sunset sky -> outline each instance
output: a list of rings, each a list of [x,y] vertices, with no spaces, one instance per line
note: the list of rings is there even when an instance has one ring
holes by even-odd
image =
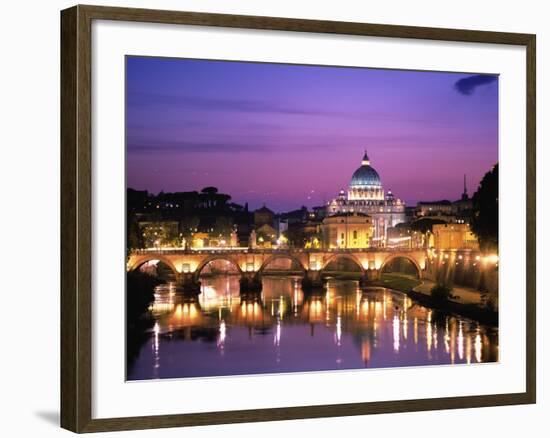
[[[390,189],[410,206],[421,200],[458,199],[462,191],[463,174],[467,174],[468,189],[471,196],[482,176],[498,161],[498,78],[494,76],[457,73],[423,72],[358,68],[134,57],[127,57],[127,187],[154,193],[199,190],[206,186],[215,186],[241,204],[248,202],[251,209],[266,205],[276,211],[320,205],[336,196],[340,189],[346,188],[366,149],[386,191]]]

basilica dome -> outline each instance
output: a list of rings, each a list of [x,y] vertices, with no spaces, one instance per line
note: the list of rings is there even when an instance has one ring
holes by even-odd
[[[377,172],[372,166],[366,151],[365,151],[359,168],[354,172],[347,191],[341,190],[337,197],[327,204],[327,224],[334,215],[337,226],[343,223],[342,215],[357,215],[364,214],[370,217],[373,233],[369,238],[368,246],[384,246],[387,236],[388,229],[406,221],[405,204],[390,191],[386,195],[382,185],[380,177]],[[323,238],[326,245],[333,232],[329,230],[327,235],[327,227],[323,231]],[[354,245],[354,238],[350,239],[344,238],[344,245]],[[342,238],[335,243],[341,245]],[[368,244],[363,241],[357,244],[364,245]],[[349,231],[345,226],[344,234]],[[342,235],[337,231],[337,237]]]
[[[351,180],[349,187],[350,189],[359,188],[379,188],[382,186],[380,178],[378,174],[375,169],[370,166],[370,161],[366,152],[365,153],[362,161],[362,165],[354,173]]]

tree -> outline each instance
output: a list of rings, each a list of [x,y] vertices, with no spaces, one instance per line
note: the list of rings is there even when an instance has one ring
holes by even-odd
[[[144,242],[142,234],[138,223],[134,216],[135,215],[129,215],[127,223],[127,238],[126,242],[127,246],[127,254],[129,254],[132,250],[136,249],[140,249],[144,247]]]
[[[201,190],[201,193],[205,194],[214,195],[218,193],[218,188],[210,186],[206,187]]]
[[[439,304],[443,304],[447,302],[451,298],[453,298],[450,287],[443,284],[436,284],[431,290],[431,296],[433,301]]]
[[[142,228],[142,234],[144,242],[146,247],[155,247],[167,243],[170,237],[165,227],[158,223],[152,223]]]
[[[473,215],[471,227],[473,232],[477,235],[481,250],[485,251],[490,250],[496,250],[498,247],[498,162],[490,171],[486,173],[481,181],[478,189],[473,196]]]
[[[199,226],[200,222],[199,218],[196,216],[184,216],[180,222],[180,229],[182,233],[185,238],[190,238],[197,230]]]
[[[221,236],[225,238],[228,238],[234,227],[232,219],[228,217],[222,216],[217,216],[213,228],[212,236]]]

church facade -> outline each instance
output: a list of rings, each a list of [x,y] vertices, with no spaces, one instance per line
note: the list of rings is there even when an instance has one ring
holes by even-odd
[[[394,196],[390,189],[386,194],[382,185],[381,180],[376,170],[372,166],[366,151],[360,166],[353,174],[347,191],[341,190],[338,196],[327,204],[327,212],[328,216],[349,213],[360,213],[368,215],[372,218],[373,229],[372,246],[386,246],[387,229],[405,221],[405,203]]]

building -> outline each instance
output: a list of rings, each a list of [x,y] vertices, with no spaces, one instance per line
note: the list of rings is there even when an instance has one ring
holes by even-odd
[[[281,220],[278,216],[275,221],[276,225],[275,229],[277,230],[277,239],[282,238],[287,239],[288,237],[288,222]]]
[[[416,218],[425,217],[441,218],[444,220],[453,217],[453,204],[448,200],[440,200],[438,201],[424,201],[418,202],[415,210],[415,214]]]
[[[272,211],[264,205],[263,207],[254,211],[254,224],[255,228],[259,228],[263,225],[268,225],[273,227],[274,223],[274,219],[275,215],[273,211]]]
[[[388,248],[401,249],[413,249],[423,248],[425,245],[426,238],[425,234],[420,231],[414,229],[408,224],[401,224],[397,227],[389,227],[387,230],[387,238],[386,245]]]
[[[299,209],[282,213],[277,216],[277,220],[279,224],[279,230],[281,230],[279,237],[283,237],[291,246],[302,247],[307,243],[307,237],[305,230],[310,219],[310,213],[307,208],[307,207],[303,206]]]
[[[317,219],[322,221],[327,215],[327,206],[325,205],[321,206],[316,206],[312,208],[313,212],[313,218]]]
[[[466,249],[479,250],[479,244],[476,235],[471,230],[469,224],[455,223],[448,224],[439,224],[433,225],[433,247],[437,250]]]
[[[365,152],[360,167],[353,173],[347,192],[341,190],[338,196],[327,204],[327,215],[333,215],[351,213],[361,213],[370,216],[373,226],[373,239],[376,244],[381,246],[385,245],[387,229],[406,221],[405,208],[405,203],[394,196],[390,190],[386,193],[382,185],[381,180],[376,170],[372,167],[367,153]]]
[[[191,247],[194,233],[208,233],[210,241],[210,246],[217,241],[223,246],[222,240],[228,244],[231,240],[231,232],[236,231],[238,241],[247,242],[251,231],[254,227],[254,214],[248,210],[248,205],[243,206],[230,202],[231,195],[220,193],[216,187],[205,187],[201,191],[165,193],[161,192],[157,195],[150,194],[146,191],[138,191],[127,188],[127,222],[130,226],[141,224],[142,231],[129,229],[129,240],[134,248],[157,246]],[[174,230],[176,222],[179,223],[179,230]]]
[[[310,213],[307,208],[307,207],[303,206],[299,209],[283,213],[279,215],[281,221],[285,221],[289,225],[293,224],[306,222],[309,218]]]
[[[277,231],[270,225],[266,223],[262,225],[255,230],[255,233],[257,237],[257,246],[262,247],[270,247],[276,243],[277,235]]]
[[[363,213],[355,212],[347,212],[345,213],[339,213],[326,217],[323,221],[321,226],[322,242],[324,248],[368,248],[371,244],[374,230],[372,217]]]
[[[433,201],[427,202],[419,202],[414,210],[414,219],[417,219],[427,217],[444,221],[448,223],[469,223],[471,219],[472,215],[473,204],[472,199],[468,196],[466,184],[466,175],[464,175],[464,183],[463,192],[460,199],[452,202],[448,200]]]
[[[305,249],[306,248],[320,249],[322,246],[321,221],[313,220],[309,220],[301,225],[301,233]]]
[[[146,248],[159,247],[177,247],[181,246],[181,239],[179,231],[179,221],[161,220],[156,221],[139,221],[138,223],[139,229],[142,235],[144,245]]]
[[[201,232],[197,232],[193,234],[191,242],[191,248],[195,249],[199,249],[210,246],[209,235],[208,233]]]

